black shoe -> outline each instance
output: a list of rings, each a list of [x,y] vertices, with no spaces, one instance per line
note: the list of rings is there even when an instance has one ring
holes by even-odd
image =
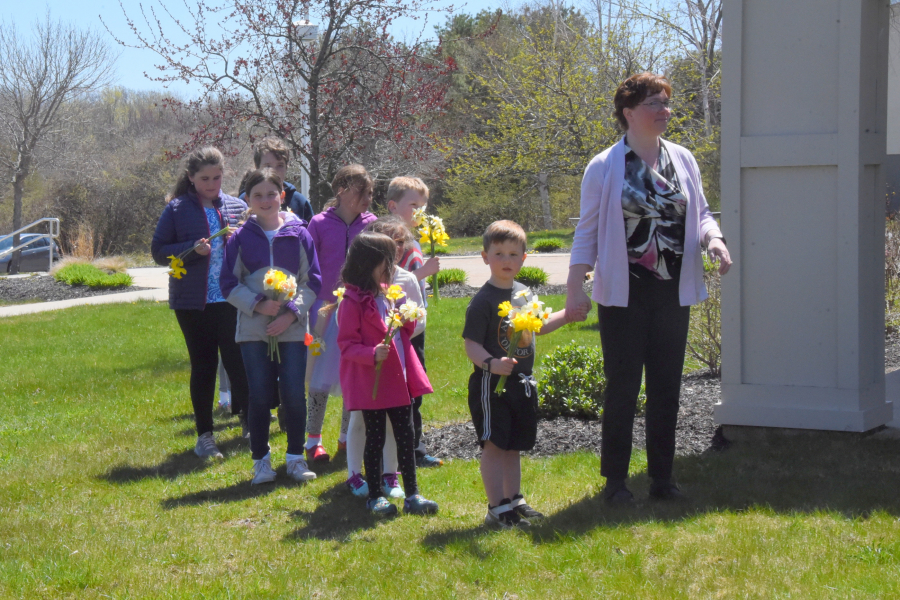
[[[603,498],[606,504],[618,506],[629,505],[634,503],[634,496],[625,485],[624,481],[618,482],[608,482],[602,493]]]
[[[513,505],[513,510],[521,517],[531,522],[539,520],[544,518],[544,515],[531,507],[525,502],[524,497],[520,494],[518,494],[513,497],[511,504]]]
[[[494,512],[489,504],[487,513],[484,520],[485,525],[497,527],[504,529],[529,527],[531,523],[517,512],[511,508],[499,513]],[[498,507],[508,506],[510,503],[510,499],[503,499]]]
[[[658,483],[652,483],[649,492],[650,499],[664,501],[677,501],[686,500],[687,497],[676,484],[669,481]]]

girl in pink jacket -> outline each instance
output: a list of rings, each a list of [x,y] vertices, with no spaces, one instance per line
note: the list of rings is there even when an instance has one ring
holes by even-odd
[[[415,514],[432,514],[438,511],[437,504],[419,495],[416,478],[414,439],[411,417],[411,398],[434,391],[410,343],[410,336],[415,326],[414,322],[407,322],[387,344],[382,343],[389,330],[385,321],[389,305],[383,294],[384,286],[390,284],[395,262],[396,246],[393,240],[385,234],[362,232],[352,242],[341,274],[346,290],[338,309],[338,346],[340,350],[340,380],[346,410],[362,410],[366,432],[364,463],[369,494],[367,508],[379,517],[397,514],[397,508],[383,496],[381,463],[386,433],[386,419],[390,418],[397,447],[398,462],[407,496],[404,502],[404,512]],[[376,367],[380,363],[381,373],[375,398]]]

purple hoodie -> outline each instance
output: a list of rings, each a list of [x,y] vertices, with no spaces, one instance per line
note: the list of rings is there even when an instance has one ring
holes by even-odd
[[[315,245],[321,276],[321,288],[316,298],[328,303],[336,301],[333,291],[338,287],[340,275],[351,241],[371,222],[378,220],[374,214],[367,212],[360,214],[349,226],[336,214],[334,206],[329,208],[313,217],[309,224],[308,230]]]

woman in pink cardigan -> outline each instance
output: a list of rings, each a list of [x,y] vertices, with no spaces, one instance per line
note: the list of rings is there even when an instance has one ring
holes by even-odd
[[[592,302],[581,286],[588,271],[595,270],[592,299],[598,303],[601,341],[607,385],[602,427],[601,475],[607,478],[604,497],[611,504],[633,503],[633,496],[625,485],[631,453],[633,420],[643,373],[646,379],[646,428],[648,472],[651,479],[650,498],[664,501],[685,497],[672,478],[680,388],[691,306],[708,297],[703,280],[702,247],[706,247],[712,258],[720,262],[719,272],[724,275],[732,264],[724,239],[704,197],[699,167],[687,149],[661,138],[670,117],[669,100],[672,91],[668,80],[648,72],[632,76],[619,86],[614,97],[616,117],[625,134],[619,142],[593,158],[587,166],[582,183],[580,220],[575,233],[570,261],[566,311],[584,315]]]
[[[383,294],[383,287],[391,283],[397,247],[391,238],[383,234],[363,231],[351,242],[341,276],[346,288],[338,309],[338,346],[340,350],[340,381],[346,410],[362,410],[366,433],[364,464],[369,493],[367,508],[378,516],[395,515],[398,509],[383,496],[381,462],[385,440],[386,419],[390,418],[397,447],[397,458],[407,496],[404,502],[404,512],[415,514],[433,514],[439,509],[436,503],[419,495],[416,478],[414,435],[411,418],[411,398],[434,392],[410,342],[415,323],[410,321],[397,331],[388,345],[383,343],[388,330],[385,320],[389,306]],[[376,367],[380,363],[381,373],[375,398]]]

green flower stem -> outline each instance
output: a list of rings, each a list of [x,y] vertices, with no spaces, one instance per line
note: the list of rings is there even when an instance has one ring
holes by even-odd
[[[437,301],[440,299],[439,290],[439,284],[438,275],[436,272],[432,277],[433,300]],[[433,231],[431,237],[431,256],[433,259],[436,255],[435,250],[435,244],[433,235]]]
[[[517,348],[523,332],[521,331],[514,332],[514,333],[509,346],[507,358],[512,358]],[[506,375],[502,375],[494,392],[499,395],[501,393],[505,390],[505,386],[508,376]]]
[[[207,237],[207,242],[211,241],[216,238],[228,233],[229,229],[227,226],[222,228],[208,238]],[[183,260],[187,255],[195,250],[201,244],[196,244],[191,248],[178,255],[178,260]]]

